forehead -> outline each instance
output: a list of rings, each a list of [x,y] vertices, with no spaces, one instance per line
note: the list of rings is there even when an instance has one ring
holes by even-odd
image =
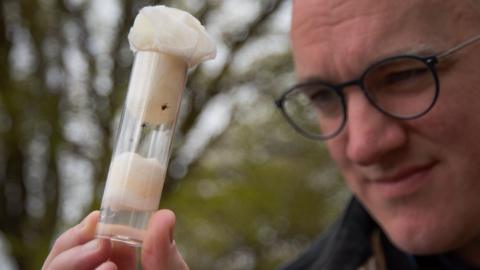
[[[291,33],[293,52],[297,74],[301,78],[321,75],[325,79],[337,80],[350,79],[371,63],[385,57],[397,54],[421,51],[426,48],[437,50],[443,49],[468,36],[468,32],[474,34],[480,32],[479,26],[476,31],[472,29],[474,20],[478,25],[479,14],[471,10],[479,1],[461,0],[455,1],[433,0],[386,0],[382,1],[368,0],[294,0],[293,10],[292,29]]]

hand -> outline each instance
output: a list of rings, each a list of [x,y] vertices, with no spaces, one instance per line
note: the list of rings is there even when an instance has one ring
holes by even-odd
[[[127,270],[135,269],[135,249],[132,247],[104,239],[94,239],[95,228],[99,218],[99,211],[94,211],[85,218],[81,223],[62,234],[55,242],[50,253],[44,263],[42,270],[54,270],[58,269],[65,270],[89,270],[93,269],[104,270]],[[179,253],[173,240],[173,234],[175,222],[175,215],[170,210],[161,210],[154,213],[151,218],[143,245],[141,255],[142,270],[188,270],[188,267]]]

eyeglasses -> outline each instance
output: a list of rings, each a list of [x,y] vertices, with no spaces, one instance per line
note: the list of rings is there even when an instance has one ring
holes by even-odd
[[[479,34],[451,48],[433,56],[423,57],[412,55],[405,55],[390,57],[375,63],[367,68],[358,79],[335,85],[319,80],[312,80],[295,85],[286,91],[275,103],[282,112],[286,119],[298,132],[311,139],[324,140],[332,138],[339,134],[347,121],[347,109],[343,89],[350,86],[358,86],[373,106],[381,112],[396,119],[405,120],[419,118],[431,110],[435,103],[439,94],[439,82],[436,65],[455,52],[480,40]]]

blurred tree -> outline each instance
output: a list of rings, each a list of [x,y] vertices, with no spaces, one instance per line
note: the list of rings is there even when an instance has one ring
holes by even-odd
[[[347,196],[331,161],[327,158],[326,151],[323,145],[305,140],[293,132],[285,123],[281,123],[281,115],[273,110],[271,98],[267,95],[256,95],[258,89],[251,88],[250,98],[237,104],[234,119],[228,129],[203,153],[201,158],[179,187],[167,194],[160,205],[174,210],[177,214],[176,240],[187,261],[196,269],[216,269],[220,270],[247,269],[274,269],[303,250],[335,216]]]
[[[177,235],[178,241],[193,269],[271,269],[300,251],[337,211],[331,202],[343,198],[342,188],[335,181],[337,177],[321,145],[304,140],[292,133],[273,109],[272,98],[293,80],[288,44],[289,1],[279,0],[246,1],[190,0],[163,1],[129,0],[3,0],[0,4],[0,131],[0,229],[12,269],[39,269],[55,236],[93,209],[98,209],[110,158],[114,135],[126,90],[133,57],[126,38],[134,17],[142,6],[161,3],[190,11],[205,24],[218,44],[218,59],[191,70],[178,125],[162,206],[175,209],[179,220]]]

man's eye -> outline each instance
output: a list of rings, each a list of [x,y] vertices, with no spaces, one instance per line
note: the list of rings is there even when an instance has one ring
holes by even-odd
[[[310,101],[310,104],[314,107],[316,112],[318,116],[323,118],[326,117],[337,117],[341,112],[342,105],[341,100],[334,90],[328,89],[324,89],[318,90],[318,89],[314,91],[310,91],[307,95]]]
[[[312,86],[307,88],[302,89],[302,92],[304,96],[308,99],[310,103],[316,106],[323,106],[323,104],[326,104],[337,101],[338,98],[334,90],[328,88],[322,87],[316,87]]]
[[[406,82],[413,81],[422,78],[423,76],[428,74],[428,70],[429,69],[421,67],[423,68],[415,68],[399,71],[392,72],[388,74],[384,77],[384,84],[392,84]]]
[[[334,102],[336,102],[337,99],[334,92],[330,90],[318,90],[309,96],[310,100],[314,103],[322,105],[323,104],[328,104]]]

